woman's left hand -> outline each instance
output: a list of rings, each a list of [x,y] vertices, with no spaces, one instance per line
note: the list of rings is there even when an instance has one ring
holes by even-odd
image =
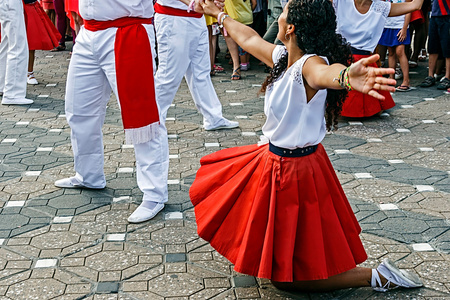
[[[353,89],[358,91],[369,95],[381,100],[384,100],[384,97],[375,90],[382,90],[391,92],[395,92],[395,88],[396,80],[383,77],[383,75],[394,74],[395,70],[391,68],[378,68],[369,66],[369,65],[377,62],[379,58],[378,53],[369,57],[361,59],[355,63],[350,66],[348,73],[349,78],[349,82]]]
[[[406,39],[407,35],[406,30],[400,29],[397,35],[398,40],[399,42],[403,42]]]

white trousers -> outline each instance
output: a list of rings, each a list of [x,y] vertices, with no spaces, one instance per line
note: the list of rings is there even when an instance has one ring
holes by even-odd
[[[204,127],[211,127],[223,123],[222,107],[210,78],[210,63],[208,31],[204,17],[199,18],[174,16],[156,13],[155,16],[155,24],[158,47],[158,57],[159,63],[155,79],[157,101],[164,119],[184,76],[196,106],[204,118]]]
[[[118,99],[116,78],[114,46],[116,31],[116,27],[96,32],[89,31],[82,27],[77,37],[77,42],[74,47],[68,73],[66,92],[66,116],[71,129],[71,138],[74,156],[75,169],[77,178],[81,180],[83,185],[93,188],[100,188],[106,185],[105,177],[103,168],[104,164],[104,158],[102,134],[102,128],[105,118],[107,104],[112,89]],[[153,142],[134,145],[136,161],[137,183],[139,187],[144,194],[143,199],[162,203],[167,201],[167,182],[168,154],[166,160],[158,144]],[[153,25],[142,25],[146,28],[152,49],[153,59],[155,56],[155,39]],[[160,133],[167,138],[166,133]]]
[[[28,49],[23,7],[22,0],[0,0],[0,16],[1,32],[0,55],[0,92],[3,92],[3,99],[13,100],[16,99],[24,99],[26,95],[28,58],[29,54]]]

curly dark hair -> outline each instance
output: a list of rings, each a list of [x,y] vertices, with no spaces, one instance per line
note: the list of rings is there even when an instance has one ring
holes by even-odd
[[[297,44],[304,54],[314,54],[327,57],[330,64],[337,63],[348,65],[352,62],[352,57],[350,47],[346,41],[341,35],[336,33],[336,18],[335,11],[330,0],[291,0],[288,5],[288,13],[286,23],[295,25],[295,33],[297,40]],[[339,90],[327,89],[327,105],[325,114],[327,130],[337,129],[338,119],[342,109],[342,105],[347,94],[347,90]],[[262,85],[261,92],[265,92],[267,87],[279,78],[287,68],[288,58],[288,54],[286,52],[274,66],[270,74]]]

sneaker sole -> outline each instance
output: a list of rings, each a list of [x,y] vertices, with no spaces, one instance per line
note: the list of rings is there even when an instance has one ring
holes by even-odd
[[[401,270],[393,264],[390,260],[387,259],[383,261],[385,265],[391,272],[400,277],[408,283],[411,286],[407,288],[413,288],[420,287],[424,286],[420,279],[416,274],[407,272]]]
[[[237,128],[240,126],[238,125],[234,126],[221,126],[209,129],[204,129],[207,131],[211,131],[223,129],[232,129]]]

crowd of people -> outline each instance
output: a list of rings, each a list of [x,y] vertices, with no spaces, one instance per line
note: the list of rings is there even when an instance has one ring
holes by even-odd
[[[396,287],[415,288],[423,285],[415,274],[398,269],[391,261],[385,260],[375,269],[358,267],[367,257],[359,236],[361,230],[321,142],[327,131],[337,127],[338,117],[370,117],[396,105],[390,93],[411,91],[408,73],[424,55],[429,20],[428,48],[429,74],[421,85],[450,91],[450,0],[381,1],[377,0],[156,0],[112,0],[108,1],[68,0],[0,0],[1,41],[0,46],[0,90],[3,104],[30,104],[34,101],[26,98],[26,84],[38,84],[33,69],[35,50],[65,51],[68,38],[74,41],[66,83],[65,110],[71,133],[75,175],[55,182],[57,187],[101,189],[106,187],[102,131],[111,90],[120,103],[126,143],[134,145],[138,186],[143,194],[142,202],[127,220],[132,224],[150,220],[161,211],[168,200],[167,182],[169,163],[167,131],[165,124],[167,112],[184,76],[196,106],[203,117],[203,129],[210,130],[237,128],[239,124],[223,117],[221,106],[210,77],[224,69],[215,64],[218,34],[223,34],[228,49],[233,80],[240,80],[242,71],[250,69],[250,54],[271,72],[261,87],[265,94],[264,111],[267,118],[262,130],[264,135],[262,141],[256,145],[225,149],[204,157],[190,192],[195,211],[199,235],[233,263],[236,271],[271,280],[281,290],[324,291],[352,287],[368,286],[383,292]],[[395,79],[397,63],[404,78],[397,88]],[[377,52],[384,58],[388,52],[388,67],[379,67],[384,61]]]

